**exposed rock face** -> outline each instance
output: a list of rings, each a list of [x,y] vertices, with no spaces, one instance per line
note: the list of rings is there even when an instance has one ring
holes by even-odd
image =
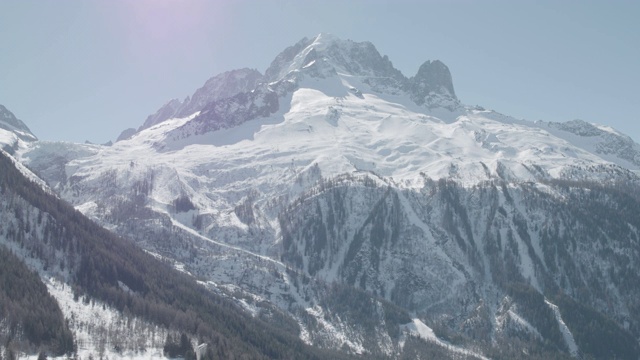
[[[174,117],[183,105],[183,102],[177,99],[172,99],[164,105],[153,114],[148,116],[144,123],[138,131],[153,126],[173,117]]]
[[[134,128],[130,128],[121,132],[121,133],[116,140],[116,142],[119,141],[125,140],[130,138],[138,131]]]
[[[172,99],[162,107],[155,113],[149,116],[138,131],[148,128],[174,117],[182,117],[190,115],[201,110],[210,103],[216,101],[232,97],[240,93],[248,92],[254,89],[263,78],[262,74],[256,70],[244,68],[225,72],[211,78],[190,97],[188,97],[183,101],[176,99]]]
[[[165,105],[179,117],[189,116],[197,109],[202,112],[174,134],[174,139],[184,138],[190,135],[198,135],[224,128],[229,128],[260,117],[267,117],[280,109],[279,100],[294,91],[304,79],[339,79],[343,77],[357,78],[370,92],[395,95],[407,93],[412,100],[428,109],[443,108],[452,111],[461,107],[455,95],[450,73],[446,65],[439,61],[428,61],[423,64],[415,77],[408,79],[396,69],[386,55],[382,56],[372,43],[343,40],[329,34],[321,34],[310,40],[305,38],[280,53],[266,71],[264,77],[259,77],[259,73],[246,70],[241,75],[231,72],[218,76],[208,81],[203,88],[199,89],[191,100],[187,99],[180,108],[173,111],[175,103]],[[348,91],[364,99],[363,90],[352,87]],[[265,82],[243,92],[233,93],[249,86],[261,79]],[[222,93],[223,88],[233,89]],[[242,77],[243,81],[232,80]],[[218,84],[227,84],[222,88]]]
[[[232,97],[240,93],[252,91],[264,77],[258,70],[245,68],[222,73],[210,79],[200,88],[185,102],[176,115],[182,117],[190,115],[197,111],[201,110],[210,103],[218,100]]]
[[[305,38],[278,54],[264,74],[252,69],[242,69],[225,72],[210,79],[190,97],[182,101],[174,98],[149,117],[137,131],[148,128],[171,118],[187,117],[199,111],[203,112],[181,129],[177,137],[182,138],[191,134],[201,134],[223,128],[228,128],[256,118],[268,116],[279,109],[279,98],[291,93],[304,78],[325,79],[342,76],[356,77],[372,92],[396,95],[407,93],[414,102],[429,109],[442,108],[452,111],[460,108],[460,103],[455,94],[449,69],[439,60],[425,62],[414,77],[409,79],[396,69],[386,55],[381,55],[372,43],[338,39],[335,35],[323,33],[311,39]],[[350,92],[364,98],[362,90],[357,88],[349,88]],[[133,135],[128,131],[127,137]]]
[[[265,79],[270,82],[275,81],[283,77],[286,73],[287,68],[291,62],[295,59],[298,54],[312,43],[312,41],[306,38],[304,38],[294,45],[287,48],[280,53],[276,57],[272,62],[269,67],[265,72]]]
[[[439,60],[427,61],[421,65],[416,75],[409,80],[409,90],[413,100],[419,105],[423,105],[430,107],[439,105],[444,101],[459,104],[454,89],[451,75],[447,66]]]

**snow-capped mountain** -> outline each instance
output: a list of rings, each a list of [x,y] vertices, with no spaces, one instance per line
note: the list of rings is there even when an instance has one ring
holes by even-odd
[[[16,118],[14,114],[1,104],[0,107],[0,147],[6,151],[12,152],[28,142],[32,142],[37,140],[36,136],[29,129],[22,121]]]
[[[262,75],[256,70],[245,68],[226,72],[210,79],[190,97],[185,98],[183,101],[176,99],[171,100],[163,106],[155,113],[149,116],[138,131],[148,128],[171,118],[187,116],[201,110],[209,103],[217,100],[229,98],[237,94],[251,91],[258,83],[262,79]],[[136,131],[125,131],[118,139],[118,141],[130,138]]]
[[[456,345],[454,353],[473,357],[564,356],[625,357],[638,353],[640,280],[637,210],[640,206],[638,144],[612,129],[584,122],[550,123],[521,120],[478,107],[465,106],[457,99],[449,69],[440,61],[426,61],[415,76],[406,77],[371,45],[321,34],[311,39],[304,39],[280,53],[263,75],[247,69],[216,76],[186,101],[172,101],[147,120],[135,133],[109,147],[38,142],[18,152],[19,158],[40,173],[62,197],[105,226],[136,241],[144,249],[195,276],[212,289],[230,289],[254,317],[264,311],[260,304],[271,304],[287,312],[299,325],[302,340],[318,346],[397,357],[413,348],[411,333],[431,339],[431,344]],[[361,291],[371,299],[369,317],[331,298],[337,293],[353,296]],[[616,346],[593,342],[597,338],[616,342]],[[51,158],[63,159],[53,167]]]
[[[561,123],[549,123],[539,122],[540,125],[547,128],[550,132],[569,141],[574,144],[591,152],[596,154],[606,160],[618,163],[630,169],[638,169],[640,166],[640,146],[629,137],[609,127],[590,123],[580,120],[574,120]]]

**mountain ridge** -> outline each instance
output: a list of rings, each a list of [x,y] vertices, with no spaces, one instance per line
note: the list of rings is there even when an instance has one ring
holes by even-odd
[[[365,76],[364,83],[379,91],[390,91],[394,93],[405,91],[411,93],[416,104],[433,108],[441,106],[454,109],[459,105],[448,68],[438,60],[425,62],[414,77],[408,78],[393,66],[386,55],[381,56],[371,42],[356,42],[349,40],[342,40],[330,34],[322,33],[312,39],[304,38],[297,43],[278,54],[263,75],[255,69],[239,69],[224,72],[211,78],[191,96],[182,101],[175,99],[170,100],[155,113],[149,116],[137,132],[174,117],[186,117],[196,112],[219,107],[211,103],[233,98],[243,93],[242,98],[251,97],[250,93],[257,91],[264,91],[264,86],[258,86],[261,82],[268,83],[272,86],[279,82],[278,88],[291,88],[283,85],[283,81],[296,83],[299,79],[295,73],[302,72],[313,77],[327,77],[339,71],[354,76]],[[127,132],[121,140],[131,136],[131,132]],[[257,116],[249,114],[247,120]],[[284,95],[280,89],[278,96]]]
[[[450,72],[440,61],[426,62],[412,79],[405,78],[369,43],[350,42],[323,34],[312,39],[304,39],[280,53],[266,72],[268,81],[259,82],[253,90],[213,101],[190,115],[162,120],[109,147],[37,142],[16,153],[19,159],[35,169],[65,199],[88,216],[205,283],[209,289],[229,289],[244,309],[255,316],[265,310],[260,304],[275,306],[300,327],[299,337],[307,344],[385,358],[400,358],[414,351],[411,333],[430,340],[452,358],[461,354],[472,358],[557,357],[633,358],[638,352],[640,279],[637,211],[640,207],[640,181],[635,152],[639,147],[631,139],[607,127],[579,121],[563,124],[523,121],[491,110],[463,105],[455,95]],[[367,317],[358,310],[367,302]]]

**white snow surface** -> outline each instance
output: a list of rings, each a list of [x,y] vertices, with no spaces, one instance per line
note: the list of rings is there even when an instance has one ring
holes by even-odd
[[[563,320],[560,313],[558,306],[552,303],[545,299],[545,302],[554,313],[556,319],[558,323],[564,339],[565,343],[566,343],[570,353],[574,357],[578,357],[578,347],[573,336],[571,332]]]
[[[164,358],[163,347],[167,332],[163,328],[132,318],[127,318],[120,313],[96,301],[85,302],[81,299],[75,300],[71,287],[51,277],[46,283],[49,292],[57,301],[74,334],[74,339],[78,345],[78,355],[83,359],[88,359],[90,355],[94,358],[107,357],[111,359],[132,359],[136,360]],[[135,351],[127,351],[119,353],[113,349],[114,342],[129,343],[134,343],[145,350]],[[105,337],[107,341],[99,342],[101,336]],[[33,359],[38,358],[34,354]],[[59,357],[63,359],[67,357]]]
[[[13,147],[18,141],[19,140],[17,135],[13,132],[0,128],[0,145],[6,145],[10,147]]]
[[[32,135],[18,129],[11,131],[0,127],[0,150],[10,150],[19,151],[27,148],[30,146],[30,142],[23,140],[26,139],[35,139]]]
[[[443,347],[447,348],[450,352],[472,356],[476,357],[483,360],[489,360],[482,355],[460,347],[449,344],[449,343],[439,339],[431,328],[425,324],[418,318],[414,318],[411,322],[402,326],[402,329],[411,335],[416,336],[426,341],[431,342]]]
[[[514,327],[517,330],[527,332],[539,339],[543,339],[543,338],[539,331],[525,319],[518,314],[511,298],[506,297],[503,298],[495,317],[496,329],[497,332],[502,332]]]
[[[305,309],[306,312],[315,318],[322,332],[328,333],[334,340],[338,344],[343,344],[343,346],[347,346],[353,351],[358,354],[364,354],[366,349],[359,343],[350,338],[346,333],[348,331],[343,324],[334,324],[325,320],[323,310],[320,306],[316,306]],[[305,330],[301,335],[302,339],[309,341],[304,337],[309,337]]]
[[[169,120],[140,132],[132,138],[101,149],[96,155],[78,159],[69,164],[67,171],[88,181],[114,169],[120,176],[138,176],[150,169],[164,168],[172,173],[170,182],[180,180],[197,193],[210,192],[207,200],[203,195],[198,200],[211,203],[219,194],[255,189],[261,192],[280,193],[278,185],[317,162],[325,177],[344,173],[363,171],[372,172],[408,187],[422,187],[423,175],[433,178],[452,178],[469,185],[494,177],[506,177],[515,181],[534,181],[539,174],[530,167],[535,164],[554,177],[561,176],[566,169],[581,166],[611,164],[600,156],[580,148],[532,123],[518,120],[489,111],[469,109],[460,112],[430,111],[416,106],[406,97],[364,92],[364,100],[350,92],[350,88],[366,89],[367,85],[348,75],[339,75],[325,79],[305,78],[291,97],[281,100],[281,111],[269,117],[249,121],[230,129],[225,129],[174,141],[166,138],[166,134],[190,121],[198,113],[186,118]],[[159,190],[154,196],[160,203],[167,203],[175,198],[175,192],[168,188]],[[628,162],[620,159],[619,164],[635,170]],[[588,174],[597,179],[599,174]],[[221,208],[212,203],[211,208]]]

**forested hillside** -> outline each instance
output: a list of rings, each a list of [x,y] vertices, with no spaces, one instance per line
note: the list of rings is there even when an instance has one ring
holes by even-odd
[[[4,325],[0,330],[0,341],[8,349],[20,348],[35,351],[42,349],[47,349],[53,354],[60,355],[74,352],[74,343],[73,338],[61,311],[56,301],[49,293],[38,275],[32,271],[17,257],[4,246],[0,244],[0,299],[0,324]]]
[[[15,221],[4,223],[0,231],[0,236],[24,249],[48,268],[57,268],[59,273],[68,273],[77,296],[87,296],[99,300],[120,311],[190,335],[209,345],[206,358],[340,358],[344,355],[333,352],[329,353],[307,346],[293,333],[269,325],[245,314],[234,304],[200,286],[190,277],[177,271],[123,239],[98,226],[73,208],[28,179],[16,168],[11,158],[3,153],[0,157],[0,194],[3,200],[0,214],[6,216],[10,212]],[[8,267],[14,272],[2,273],[2,279],[15,285],[16,270],[32,278],[24,286],[29,298],[34,312],[19,311],[6,318],[10,323],[31,324],[35,316],[56,325],[47,326],[52,333],[25,326],[25,337],[36,345],[47,345],[55,354],[72,351],[68,330],[42,284],[23,265],[14,266],[18,261],[3,249],[3,268]],[[22,299],[18,291],[11,296],[3,295],[0,309],[9,309]],[[52,315],[41,316],[44,311]]]

